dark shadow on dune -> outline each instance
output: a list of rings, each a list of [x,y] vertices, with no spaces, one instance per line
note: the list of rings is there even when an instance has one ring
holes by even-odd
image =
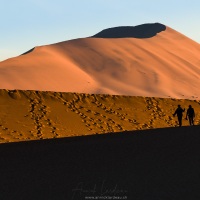
[[[102,196],[102,199],[112,199],[108,197],[118,196],[116,199],[145,200],[169,200],[200,199],[200,181],[199,177],[200,171],[200,126],[189,127],[148,130],[89,136],[47,140],[13,143],[0,145],[0,150],[1,154],[0,159],[0,199],[26,199],[33,200],[37,199],[60,200],[81,200],[91,197],[90,199],[97,199],[96,196]]]
[[[130,37],[135,38],[150,38],[156,36],[156,34],[162,31],[164,31],[166,30],[166,26],[162,24],[158,23],[151,23],[147,24],[144,24],[136,26],[125,26],[110,28],[104,30],[100,32],[93,36],[91,37],[96,38],[126,38]]]
[[[32,52],[33,50],[34,52],[35,47],[22,54],[20,55],[25,55]]]

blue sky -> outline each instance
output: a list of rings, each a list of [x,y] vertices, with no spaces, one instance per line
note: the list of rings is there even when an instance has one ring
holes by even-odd
[[[34,47],[63,41],[78,38],[91,36],[104,29],[117,26],[133,26],[145,23],[150,23],[159,22],[168,26],[184,34],[199,43],[200,43],[200,11],[199,13],[200,4],[200,0],[55,0],[0,0],[0,31],[0,61],[15,56],[19,55]]]

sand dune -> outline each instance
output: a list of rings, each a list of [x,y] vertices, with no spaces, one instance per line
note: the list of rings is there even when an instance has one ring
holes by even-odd
[[[144,131],[124,132],[117,134],[109,134],[67,138],[5,144],[0,144],[0,172],[1,176],[0,185],[0,199],[26,199],[33,200],[37,199],[62,200],[82,200],[86,197],[96,198],[98,196],[104,199],[115,196],[119,198],[142,200],[187,200],[189,199],[196,200],[200,199],[199,186],[200,161],[199,157],[200,145],[200,126],[193,127],[171,128]]]
[[[196,114],[195,121],[195,125],[200,125],[200,102],[196,100],[190,100],[148,97],[124,96],[115,95],[95,94],[70,93],[35,91],[22,91],[0,90],[0,143],[5,143],[9,142],[33,140],[52,138],[79,136],[85,135],[100,134],[112,132],[113,133],[131,130],[140,130],[167,127],[173,127],[178,126],[177,118],[172,116],[178,104],[187,109],[190,104],[194,107]],[[183,119],[183,126],[189,126],[189,122],[187,120]],[[186,113],[184,113],[184,118],[185,118]]]
[[[98,38],[142,38],[150,38],[155,36],[159,33],[166,30],[166,26],[162,24],[158,23],[153,23],[155,24],[144,24],[136,26],[126,26],[110,28],[104,30],[98,33],[91,37]]]
[[[77,200],[89,197],[101,197],[106,198],[113,197],[127,199],[167,199],[199,199],[199,175],[200,110],[199,106],[200,102],[199,82],[200,74],[200,45],[172,29],[161,24],[145,24],[135,27],[119,27],[105,30],[89,38],[78,39],[40,47],[36,47],[17,57],[0,62],[0,143],[5,143],[0,145],[0,172],[1,176],[0,187],[0,199],[66,199]],[[179,103],[185,108],[192,104],[196,112],[195,121],[195,126],[188,126],[189,122],[183,119],[183,125],[188,127],[178,127],[177,118],[172,116]],[[162,129],[154,128],[169,127]]]
[[[157,23],[155,24],[148,24],[133,28],[121,27],[118,35],[113,38],[109,38],[110,32],[104,31],[105,36],[96,37],[99,35],[88,38],[83,38],[45,46],[36,47],[26,54],[4,61],[0,63],[0,89],[38,90],[45,91],[70,92],[122,95],[183,98],[194,99],[200,99],[200,92],[199,88],[200,82],[200,45],[169,27]],[[119,37],[123,30],[129,34]]]

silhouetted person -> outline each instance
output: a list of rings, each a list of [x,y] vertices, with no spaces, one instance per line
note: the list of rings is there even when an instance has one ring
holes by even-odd
[[[190,125],[194,125],[194,120],[195,114],[194,110],[190,104],[188,110],[187,108],[186,119],[189,119],[189,123]]]
[[[179,124],[179,126],[182,126],[182,119],[183,113],[185,110],[184,108],[183,110],[179,104],[178,107],[173,115],[173,116],[177,115]]]

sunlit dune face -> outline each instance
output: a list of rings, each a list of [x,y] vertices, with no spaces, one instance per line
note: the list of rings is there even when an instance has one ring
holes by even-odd
[[[199,87],[200,83],[200,61],[199,57],[200,53],[200,45],[181,34],[166,26],[166,29],[159,32],[154,37],[144,38],[87,38],[68,41],[46,46],[38,47],[26,54],[0,63],[0,89],[7,89],[38,90],[46,91],[69,92],[109,94],[141,96],[199,99],[200,95]]]
[[[194,121],[195,125],[200,125],[200,119],[199,102],[194,100],[186,100],[165,98],[126,96],[116,95],[94,94],[72,93],[50,92],[38,91],[0,90],[0,143],[45,139],[67,137],[81,136],[121,132],[132,130],[139,130],[179,126],[178,125],[178,121],[176,116],[173,116],[178,104],[187,110],[187,109],[190,104],[194,108],[196,115]],[[182,124],[185,126],[189,126],[188,120],[185,120],[186,113],[185,111]]]

